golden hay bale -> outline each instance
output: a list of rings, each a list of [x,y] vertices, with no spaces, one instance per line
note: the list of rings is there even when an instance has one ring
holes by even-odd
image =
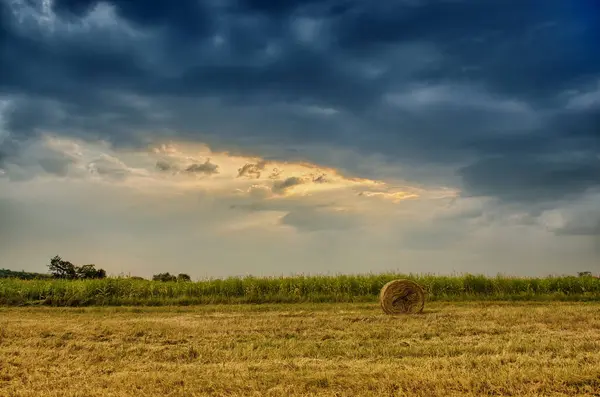
[[[424,289],[414,281],[402,279],[403,280],[393,280],[384,285],[380,293],[380,303],[383,310],[386,314],[393,315],[408,313],[419,313],[423,310],[425,299]]]

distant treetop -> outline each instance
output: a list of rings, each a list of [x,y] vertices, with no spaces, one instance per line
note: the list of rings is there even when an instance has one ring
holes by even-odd
[[[80,266],[74,266],[71,262],[62,260],[60,256],[56,255],[50,262],[48,266],[51,273],[54,278],[74,280],[79,279],[99,279],[106,278],[106,271],[103,269],[96,269],[95,265],[91,264]]]

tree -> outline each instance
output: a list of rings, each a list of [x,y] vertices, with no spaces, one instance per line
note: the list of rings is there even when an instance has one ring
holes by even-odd
[[[96,269],[94,264],[85,265],[80,267],[73,265],[70,261],[65,261],[58,255],[50,260],[49,269],[53,277],[57,278],[73,280],[78,279],[97,279],[106,278],[106,271],[103,269]]]
[[[578,272],[578,276],[581,277],[585,277],[592,276],[592,275],[591,271],[585,271],[581,272]]]
[[[60,256],[56,255],[50,262],[49,269],[52,274],[54,278],[69,279],[77,279],[77,271],[75,266],[70,262],[62,260]]]
[[[178,278],[174,275],[171,275],[171,274],[167,272],[165,273],[160,273],[153,276],[153,281],[163,281],[161,282],[176,281],[177,279]]]
[[[106,278],[106,273],[104,269],[96,269],[94,264],[90,264],[75,268],[79,279],[99,279]]]
[[[187,282],[191,281],[191,277],[187,274],[182,273],[178,274],[177,279],[178,282]]]

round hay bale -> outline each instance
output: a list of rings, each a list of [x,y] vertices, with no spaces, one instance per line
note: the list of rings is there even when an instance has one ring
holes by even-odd
[[[424,307],[425,297],[424,289],[416,282],[409,280],[402,279],[400,280],[394,280],[389,282],[383,286],[380,292],[380,303],[383,310],[386,314],[392,315],[421,313]]]

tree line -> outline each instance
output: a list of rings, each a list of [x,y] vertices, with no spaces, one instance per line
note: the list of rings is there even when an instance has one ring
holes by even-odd
[[[90,264],[81,266],[77,266],[70,262],[64,260],[59,256],[57,255],[50,260],[50,264],[48,266],[53,278],[74,280],[79,279],[99,279],[106,278],[106,271],[103,269],[96,269],[94,264]]]
[[[72,280],[95,279],[103,279],[107,277],[106,271],[101,268],[96,268],[96,265],[90,264],[78,266],[68,261],[64,260],[57,255],[51,259],[48,266],[49,274],[20,271],[14,271],[6,269],[0,269],[0,278],[14,278],[27,280],[38,279],[63,279]],[[164,282],[186,282],[191,281],[191,277],[187,274],[181,272],[177,275],[173,275],[168,272],[153,275],[152,280]],[[140,277],[130,277],[136,279],[145,280]]]
[[[44,279],[51,279],[52,275],[48,274],[32,272],[19,271],[15,271],[7,269],[0,269],[0,279],[5,278],[13,278],[25,280]]]

